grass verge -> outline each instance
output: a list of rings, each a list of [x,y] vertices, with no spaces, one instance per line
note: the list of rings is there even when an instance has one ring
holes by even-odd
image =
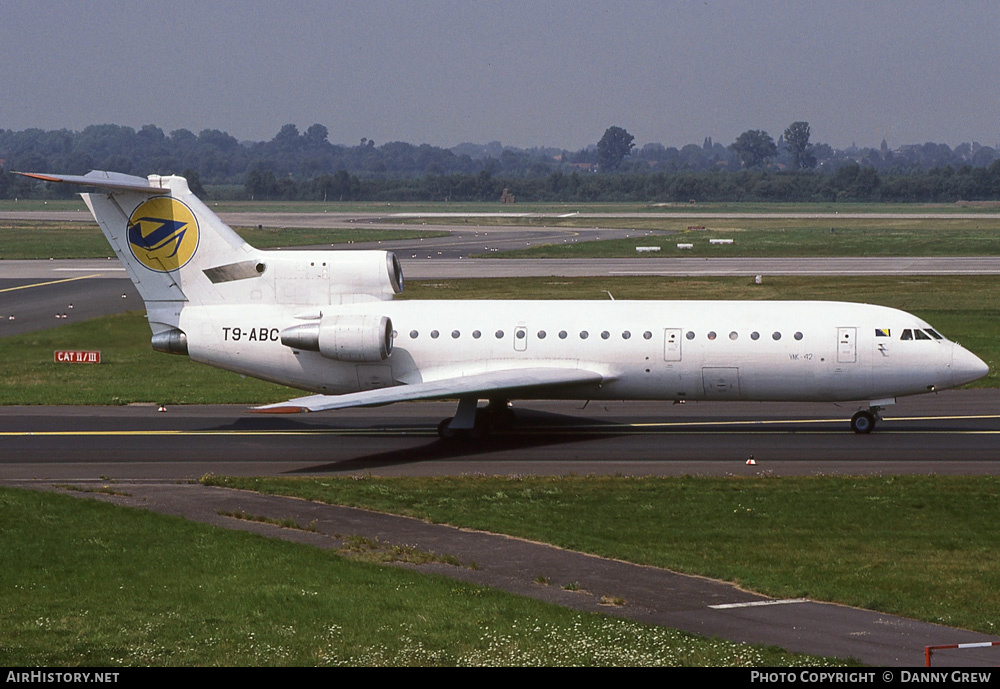
[[[780,598],[810,597],[995,634],[1000,626],[1000,570],[994,565],[1000,553],[1000,535],[990,527],[1000,493],[1000,477],[916,476],[737,478],[588,477],[321,478],[313,479],[208,477],[206,483],[402,514],[440,523],[513,535],[603,556],[726,580]]]
[[[263,401],[280,401],[296,395],[298,391],[194,363],[186,357],[165,355],[151,349],[149,328],[143,313],[131,312],[0,339],[0,350],[13,358],[0,363],[0,376],[5,382],[0,388],[0,404],[84,404],[113,405],[143,402],[173,404],[259,403]],[[55,349],[83,349],[102,350],[102,363],[98,365],[59,365],[52,360]]]
[[[103,258],[115,255],[97,225],[90,223],[23,221],[2,221],[0,225],[0,260],[16,259],[81,258]],[[257,228],[235,227],[236,232],[255,247],[263,249],[307,246],[340,245],[367,242],[383,242],[445,236],[445,232],[428,232],[416,230],[330,229],[300,228]]]
[[[743,212],[748,213],[948,213],[963,212],[973,214],[996,213],[1000,206],[998,202],[918,203],[802,202],[785,203],[779,202],[656,203],[520,202],[513,206],[492,202],[397,202],[239,201],[205,200],[215,213],[240,212],[318,213],[325,212],[367,213],[464,212],[533,213],[563,213],[567,212],[606,213],[644,212],[689,214]],[[0,200],[0,211],[77,211],[86,212],[86,207],[78,196],[67,199],[45,200]]]
[[[757,666],[817,665],[824,659],[788,654],[776,649],[699,638],[679,632],[596,615],[588,615],[489,589],[412,571],[353,561],[329,551],[210,527],[179,519],[56,494],[0,488],[0,536],[4,544],[4,565],[0,570],[0,663],[6,666],[83,666],[474,665],[622,665]]]
[[[991,256],[1000,254],[1000,219],[973,218],[960,220],[828,220],[801,221],[773,220],[714,221],[707,229],[689,230],[691,221],[617,219],[601,223],[602,227],[637,227],[637,237],[625,239],[586,241],[587,233],[557,245],[549,244],[511,251],[480,254],[479,258],[633,258],[678,257],[703,258],[765,257],[932,256]],[[640,233],[649,230],[673,230],[673,234],[662,236],[644,236]],[[657,252],[638,252],[637,247],[660,246]],[[733,244],[712,245],[712,239],[731,239]],[[690,249],[679,249],[677,243],[690,244]],[[562,226],[555,222],[548,226]]]

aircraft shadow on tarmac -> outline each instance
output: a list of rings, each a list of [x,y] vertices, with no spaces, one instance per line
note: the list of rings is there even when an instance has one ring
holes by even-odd
[[[421,462],[469,457],[491,453],[558,445],[621,435],[628,432],[625,427],[611,422],[527,409],[518,409],[513,427],[509,429],[496,429],[484,438],[442,440],[436,437],[423,445],[383,451],[329,463],[299,468],[286,473],[314,473],[326,471],[362,471]],[[265,420],[242,418],[218,430],[276,430],[290,432],[300,431],[306,433],[333,427],[272,416]],[[392,427],[380,426],[369,428],[350,428],[351,436],[384,439],[387,433],[397,437],[407,437],[402,433],[393,433]]]
[[[286,473],[361,472],[428,462],[468,459],[486,461],[514,455],[521,461],[549,461],[545,455],[566,456],[557,449],[575,444],[636,436],[648,438],[631,451],[642,457],[662,457],[668,445],[673,457],[685,456],[702,461],[731,461],[755,455],[792,461],[807,456],[820,461],[850,462],[937,461],[947,457],[954,461],[996,456],[992,422],[920,416],[912,420],[895,419],[880,432],[863,436],[849,432],[846,420],[835,412],[818,419],[792,414],[764,419],[715,414],[673,419],[659,424],[648,417],[603,419],[579,409],[579,416],[517,407],[514,427],[497,429],[485,438],[441,440],[436,435],[434,419],[425,415],[403,419],[380,418],[339,422],[336,416],[312,415],[242,417],[211,430],[229,432],[295,434],[307,439],[301,454],[302,464]],[[601,452],[610,457],[618,456],[615,449],[604,446]],[[281,441],[292,460],[297,451]],[[551,452],[536,452],[551,447]]]

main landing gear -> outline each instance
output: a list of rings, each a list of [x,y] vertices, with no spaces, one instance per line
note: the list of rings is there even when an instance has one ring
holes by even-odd
[[[876,414],[866,410],[862,410],[855,413],[850,420],[851,428],[855,433],[862,434],[869,434],[875,427],[877,418]]]
[[[478,409],[478,398],[461,398],[455,417],[447,418],[441,421],[437,428],[439,437],[443,440],[467,439],[476,440],[485,439],[493,429],[508,428],[512,425],[515,417],[508,399],[490,399],[487,408]]]
[[[877,421],[881,420],[880,412],[884,407],[895,403],[895,398],[876,400],[869,403],[869,408],[860,410],[853,415],[850,423],[852,431],[858,434],[867,434],[872,432],[876,425]]]

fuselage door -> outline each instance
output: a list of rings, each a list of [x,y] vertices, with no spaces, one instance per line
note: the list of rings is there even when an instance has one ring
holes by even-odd
[[[738,367],[702,367],[705,398],[710,399],[738,399],[740,395],[739,371]]]
[[[527,327],[522,325],[516,327],[514,333],[514,347],[515,351],[526,351],[527,341]]]
[[[857,327],[838,327],[838,352],[837,359],[838,363],[852,363],[856,362],[857,356]]]
[[[681,335],[682,329],[678,328],[665,328],[664,333],[664,361],[681,361],[682,349],[681,342],[682,340]]]

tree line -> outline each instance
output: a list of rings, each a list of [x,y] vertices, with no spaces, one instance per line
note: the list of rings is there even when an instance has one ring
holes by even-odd
[[[331,201],[498,201],[506,189],[519,201],[568,202],[628,202],[669,203],[760,201],[783,202],[942,202],[1000,200],[1000,161],[996,161],[987,168],[949,167],[908,174],[883,174],[870,167],[847,165],[828,175],[811,172],[777,172],[765,170],[626,174],[610,175],[554,172],[542,177],[512,177],[481,172],[477,174],[428,175],[417,178],[364,178],[342,171],[334,175],[322,175],[299,182],[286,178],[279,180],[264,174],[261,186],[246,187],[246,198]]]
[[[552,148],[519,149],[498,144],[461,144],[450,149],[395,141],[379,145],[364,137],[357,146],[331,144],[325,126],[316,123],[301,133],[295,125],[285,125],[270,142],[241,142],[220,130],[204,130],[198,135],[183,129],[167,133],[150,124],[137,129],[115,125],[95,125],[80,131],[0,130],[0,169],[82,174],[96,168],[144,176],[153,172],[184,174],[197,194],[215,198],[387,201],[496,201],[506,188],[522,201],[635,201],[658,202],[717,201],[917,201],[1000,200],[1000,153],[977,143],[950,146],[930,143],[915,146],[835,149],[825,144],[812,144],[808,122],[794,122],[775,140],[762,130],[748,130],[727,147],[707,137],[701,145],[690,144],[679,149],[652,143],[636,149],[633,136],[620,126],[609,127],[596,144],[575,152]],[[22,178],[0,173],[0,198],[69,195],[73,190],[47,189]]]

